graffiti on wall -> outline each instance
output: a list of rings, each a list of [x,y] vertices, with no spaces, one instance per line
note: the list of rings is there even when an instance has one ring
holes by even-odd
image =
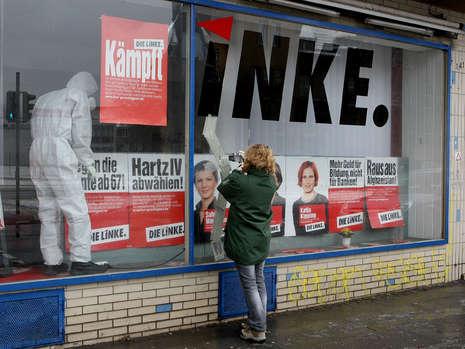
[[[316,269],[308,271],[304,266],[296,266],[286,276],[289,289],[289,300],[294,301],[305,299],[316,298],[316,303],[326,303],[336,299],[350,299],[352,291],[361,291],[385,286],[387,291],[399,289],[404,285],[415,282],[419,282],[433,278],[435,279],[440,278],[446,280],[448,269],[445,265],[447,255],[438,255],[430,259],[423,256],[413,256],[399,260],[373,263],[371,269],[363,266],[351,266],[332,269]],[[436,273],[434,277],[428,275]]]

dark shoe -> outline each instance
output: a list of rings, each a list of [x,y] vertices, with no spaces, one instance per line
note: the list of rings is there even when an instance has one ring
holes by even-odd
[[[109,265],[105,264],[102,265],[91,262],[72,262],[70,271],[71,275],[83,275],[94,274],[103,273],[107,271],[108,270],[108,266]]]
[[[252,329],[248,328],[241,330],[240,338],[244,340],[250,341],[256,343],[264,343],[266,339],[266,335],[264,331],[256,331]]]
[[[64,263],[62,263],[58,265],[44,265],[44,274],[52,276],[55,275],[68,272],[68,265]]]

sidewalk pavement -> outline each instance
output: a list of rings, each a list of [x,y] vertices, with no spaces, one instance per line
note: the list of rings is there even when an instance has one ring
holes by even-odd
[[[380,295],[373,298],[309,309],[270,314],[268,318],[269,332],[265,344],[251,344],[243,341],[238,337],[240,321],[228,322],[210,326],[140,338],[128,342],[103,344],[87,347],[94,349],[133,349],[137,348],[190,349],[288,348],[297,349],[322,348],[327,349],[358,348],[356,349],[409,348],[465,348],[465,282],[455,282],[443,286],[426,289],[415,290],[386,295]]]

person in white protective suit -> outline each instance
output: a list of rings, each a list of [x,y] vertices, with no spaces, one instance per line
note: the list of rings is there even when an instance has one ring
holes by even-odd
[[[30,150],[30,165],[31,177],[36,190],[39,203],[39,217],[41,221],[40,246],[45,264],[45,274],[54,275],[68,271],[68,265],[63,262],[63,253],[61,247],[61,212],[65,216],[69,229],[70,260],[71,264],[70,273],[74,275],[99,273],[107,270],[108,266],[91,263],[91,227],[88,209],[78,171],[78,163],[84,165],[91,176],[95,175],[93,153],[90,147],[92,135],[91,103],[95,109],[95,101],[92,96],[97,90],[97,83],[89,72],[79,72],[71,78],[64,89],[49,92],[39,97],[33,109],[31,122],[32,144]]]

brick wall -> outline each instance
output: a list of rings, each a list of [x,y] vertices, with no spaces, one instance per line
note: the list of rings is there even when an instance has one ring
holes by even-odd
[[[202,325],[217,321],[218,287],[218,272],[206,273],[194,273],[143,279],[73,286],[67,287],[65,291],[66,305],[65,316],[66,325],[65,330],[67,343],[64,347],[76,346],[143,336]]]
[[[340,302],[356,298],[367,297],[382,293],[432,285],[445,282],[447,273],[446,258],[446,248],[439,248],[435,249],[422,249],[411,251],[373,254],[331,259],[310,263],[289,264],[278,267],[277,288],[277,310],[294,309]]]

